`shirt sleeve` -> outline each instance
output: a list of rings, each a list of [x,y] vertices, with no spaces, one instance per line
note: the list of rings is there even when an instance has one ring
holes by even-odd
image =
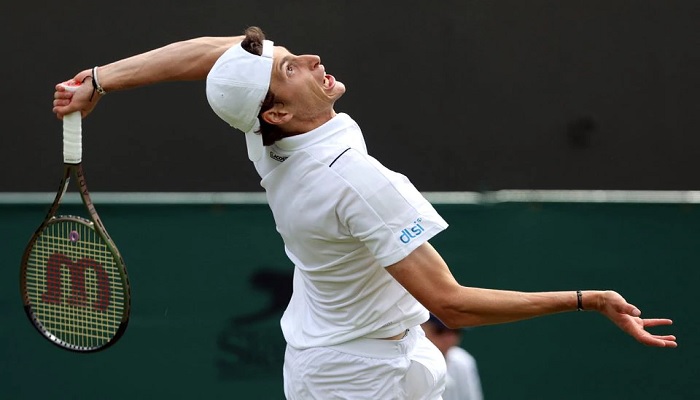
[[[340,199],[337,212],[341,222],[348,230],[349,234],[363,242],[381,265],[387,267],[403,259],[418,247],[449,226],[434,208],[405,176],[388,169],[370,156],[356,152],[343,156],[333,167],[344,182],[346,189]]]

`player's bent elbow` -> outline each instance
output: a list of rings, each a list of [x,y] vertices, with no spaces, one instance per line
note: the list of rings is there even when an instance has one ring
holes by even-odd
[[[484,320],[477,315],[467,312],[461,311],[463,312],[458,312],[435,314],[442,322],[445,326],[451,329],[458,329],[468,327],[473,327],[477,326],[484,325]]]
[[[477,314],[471,312],[467,309],[465,309],[465,305],[453,300],[459,298],[458,296],[445,296],[440,303],[431,308],[431,312],[447,327],[453,329],[476,326],[483,324],[482,318]]]

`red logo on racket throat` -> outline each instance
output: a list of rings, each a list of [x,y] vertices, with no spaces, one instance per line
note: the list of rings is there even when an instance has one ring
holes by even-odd
[[[110,291],[108,274],[103,266],[93,259],[83,258],[76,262],[66,255],[59,253],[54,253],[49,258],[47,264],[47,290],[41,297],[44,302],[52,304],[61,304],[62,296],[61,271],[62,267],[67,268],[69,272],[70,286],[70,295],[67,300],[68,304],[79,307],[87,307],[86,278],[86,272],[89,267],[95,272],[96,278],[96,298],[92,305],[93,309],[97,311],[107,311],[110,301]]]

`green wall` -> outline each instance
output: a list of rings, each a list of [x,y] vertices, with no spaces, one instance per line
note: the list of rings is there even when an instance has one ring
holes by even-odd
[[[282,398],[281,367],[284,345],[277,321],[288,297],[292,265],[287,261],[267,205],[103,205],[97,208],[126,261],[132,287],[132,314],[129,328],[121,341],[107,351],[91,354],[75,354],[58,349],[38,336],[23,313],[18,287],[19,264],[26,242],[45,214],[47,205],[0,205],[0,399],[91,399]],[[616,289],[641,309],[646,317],[673,317],[675,326],[658,330],[678,335],[679,349],[648,348],[630,339],[602,317],[592,313],[569,313],[507,325],[474,328],[466,332],[463,344],[478,360],[486,399],[700,399],[698,384],[700,352],[699,318],[696,311],[700,275],[697,266],[700,237],[700,205],[581,204],[436,205],[452,226],[432,241],[449,264],[459,281],[466,285],[530,291],[569,289]],[[68,206],[63,213],[82,213],[80,206]]]

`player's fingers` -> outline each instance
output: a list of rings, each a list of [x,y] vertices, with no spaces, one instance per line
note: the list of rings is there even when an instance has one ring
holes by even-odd
[[[675,342],[676,340],[676,339],[675,335],[653,335],[653,337],[659,340],[667,341],[671,341]]]
[[[635,317],[639,317],[641,315],[641,311],[636,307],[634,305],[628,304],[625,308],[625,312],[629,315],[631,315]]]
[[[63,104],[64,100],[54,100],[52,111],[56,116],[58,119],[62,120],[65,113],[66,112],[63,112],[64,108],[68,103]]]
[[[645,327],[650,327],[668,325],[672,325],[673,321],[669,319],[642,319],[643,325]]]
[[[649,335],[645,335],[637,338],[638,341],[643,344],[654,347],[665,347],[674,348],[678,346],[675,340],[675,337],[671,336],[661,336]]]
[[[656,347],[659,347],[676,348],[678,345],[675,339],[666,339],[662,337],[661,338],[657,337],[656,339],[658,344],[663,344],[663,346],[660,345]]]
[[[54,92],[54,99],[68,99],[72,98],[73,94],[72,92],[64,91],[58,91]]]

